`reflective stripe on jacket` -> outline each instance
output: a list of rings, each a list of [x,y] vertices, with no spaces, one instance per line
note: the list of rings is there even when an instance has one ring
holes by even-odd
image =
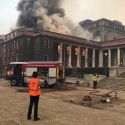
[[[29,94],[32,96],[36,96],[40,95],[40,80],[37,78],[31,78],[29,82]]]

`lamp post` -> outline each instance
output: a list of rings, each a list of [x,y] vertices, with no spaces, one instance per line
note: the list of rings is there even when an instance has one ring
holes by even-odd
[[[104,52],[104,66],[107,67],[108,65],[108,60],[107,62],[108,54],[107,52]]]
[[[106,56],[108,56],[108,53],[106,52],[103,54]]]

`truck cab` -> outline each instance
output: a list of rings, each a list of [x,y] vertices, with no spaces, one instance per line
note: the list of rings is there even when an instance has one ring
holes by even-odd
[[[35,71],[38,72],[38,78],[39,78],[41,82],[41,86],[45,87],[52,86],[56,84],[60,84],[64,83],[65,78],[64,71],[64,67],[63,63],[59,62],[43,61],[31,61],[29,62],[11,62],[6,69],[7,69],[6,72],[7,70],[7,74],[6,76],[8,80],[10,80],[11,85],[13,86],[20,85],[20,84],[24,86],[29,84],[28,83],[29,79],[32,77],[32,73]]]

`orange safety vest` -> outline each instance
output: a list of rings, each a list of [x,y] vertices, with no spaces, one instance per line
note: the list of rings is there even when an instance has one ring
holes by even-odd
[[[32,96],[36,96],[40,95],[40,80],[37,78],[31,78],[29,82],[29,95]]]

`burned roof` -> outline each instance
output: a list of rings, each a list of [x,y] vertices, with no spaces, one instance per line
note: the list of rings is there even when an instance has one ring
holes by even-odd
[[[36,37],[40,35],[45,37],[54,38],[62,40],[62,42],[65,41],[74,43],[78,44],[83,45],[94,47],[104,48],[107,47],[118,46],[125,45],[125,38],[121,39],[113,40],[109,41],[99,42],[91,40],[89,40],[82,38],[77,37],[69,35],[67,35],[59,33],[48,31],[37,31],[23,30],[24,31],[17,29],[19,30],[15,30],[21,33],[15,37],[18,37],[24,35],[32,37]]]

